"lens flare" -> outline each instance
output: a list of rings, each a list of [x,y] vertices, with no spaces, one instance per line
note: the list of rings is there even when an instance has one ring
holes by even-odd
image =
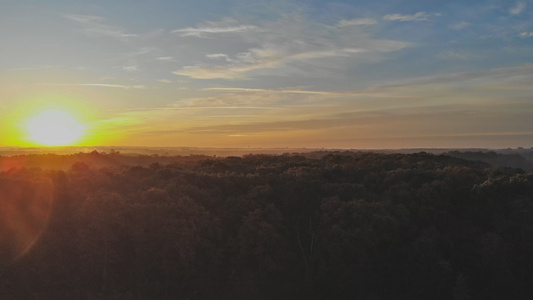
[[[0,179],[0,263],[12,261],[25,255],[35,244],[38,241],[45,230],[49,221],[53,200],[53,189],[51,184],[47,182],[32,182],[21,180]]]

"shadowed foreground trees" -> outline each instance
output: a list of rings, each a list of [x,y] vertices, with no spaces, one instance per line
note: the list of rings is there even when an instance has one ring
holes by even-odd
[[[97,157],[107,164],[102,169],[79,161],[66,171],[32,168],[13,168],[0,174],[0,299],[531,299],[533,294],[533,175],[519,169],[493,168],[485,163],[423,153],[403,154],[347,153],[331,154],[315,159],[294,155],[251,155],[240,157],[199,159],[162,157],[160,164],[155,157],[124,158],[120,155]]]

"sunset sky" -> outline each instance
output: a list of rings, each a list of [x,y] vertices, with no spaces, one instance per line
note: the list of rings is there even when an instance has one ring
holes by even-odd
[[[41,112],[52,109],[64,111],[86,129],[77,145],[104,146],[290,147],[363,148],[480,147],[498,148],[533,146],[533,1],[396,0],[376,1],[244,1],[161,1],[2,0],[0,7],[0,146],[37,146],[26,131],[28,122]]]

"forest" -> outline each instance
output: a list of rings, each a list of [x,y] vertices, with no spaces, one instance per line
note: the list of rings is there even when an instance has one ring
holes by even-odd
[[[188,156],[124,155],[118,152],[105,153],[93,152],[68,155],[41,154],[0,157],[0,299],[351,299],[374,300],[397,299],[533,299],[533,174],[529,172],[531,164],[507,166],[489,163],[501,159],[497,154],[451,152],[439,155],[428,153],[321,152],[274,155],[258,154],[224,157],[193,155]]]

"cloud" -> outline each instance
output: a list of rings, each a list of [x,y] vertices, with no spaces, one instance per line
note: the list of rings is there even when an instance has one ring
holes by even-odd
[[[207,54],[206,57],[212,59],[223,59],[227,61],[230,61],[229,55],[221,53],[216,53],[214,54]]]
[[[375,39],[365,32],[364,26],[377,23],[373,18],[363,18],[339,21],[334,27],[298,14],[286,14],[275,20],[259,20],[254,24],[227,18],[216,22],[205,22],[195,26],[172,31],[176,34],[183,36],[193,36],[212,39],[220,34],[231,34],[231,43],[224,43],[210,39],[203,41],[206,45],[203,49],[210,50],[196,59],[196,63],[183,66],[173,72],[174,74],[196,79],[218,79],[237,80],[250,79],[255,76],[290,76],[295,79],[312,77],[317,78],[334,75],[340,76],[356,63],[382,60],[381,54],[402,49],[412,45],[407,42],[391,40]],[[345,30],[351,26],[362,26],[361,30]],[[346,59],[346,64],[339,63],[338,59]]]
[[[165,56],[161,57],[157,57],[156,60],[160,61],[175,62],[176,60],[176,59],[170,56]]]
[[[361,55],[373,53],[382,53],[400,50],[408,46],[408,43],[388,40],[369,40],[365,42],[367,48],[343,48],[337,49],[333,48],[329,45],[322,47],[331,49],[312,51],[304,51],[304,49],[287,49],[282,47],[258,48],[250,49],[246,52],[242,52],[231,58],[226,55],[215,54],[207,57],[212,58],[224,58],[230,64],[211,66],[207,64],[192,66],[186,66],[179,70],[173,72],[173,74],[184,76],[197,79],[248,79],[251,72],[282,68],[294,63],[330,57],[344,57],[348,58],[357,55]]]
[[[64,16],[66,18],[83,24],[99,22],[103,20],[103,18],[98,16],[86,15],[69,14]]]
[[[465,29],[471,26],[471,24],[467,22],[463,21],[460,22],[449,27],[452,29],[455,30],[460,30]]]
[[[246,88],[242,87],[213,87],[200,90],[213,96],[183,99],[170,106],[174,109],[206,109],[210,114],[212,109],[261,110],[278,110],[292,106],[297,107],[312,107],[330,105],[331,101],[324,103],[324,99],[330,99],[338,97],[351,97],[351,99],[358,99],[370,95],[365,91],[355,91],[351,92],[335,91],[307,90],[298,87],[279,89]],[[371,94],[380,97],[383,93],[376,92]],[[249,115],[257,116],[255,112]]]
[[[342,20],[337,23],[337,26],[340,27],[359,26],[362,26],[378,24],[376,23],[378,22],[374,19],[370,18],[355,18],[357,19],[346,20]]]
[[[82,86],[86,86],[105,87],[117,88],[128,89],[144,89],[148,88],[144,85],[125,85],[107,84],[77,84],[75,85]]]
[[[409,21],[428,21],[431,17],[436,16],[440,16],[440,14],[439,13],[433,14],[429,14],[425,12],[418,12],[412,15],[391,14],[387,15],[384,16],[383,19],[389,21],[400,21],[404,22]]]
[[[250,49],[249,51],[240,53],[234,58],[227,60],[232,62],[228,65],[222,65],[212,66],[208,65],[186,66],[180,70],[172,72],[175,74],[197,79],[214,79],[218,78],[223,79],[243,79],[247,78],[247,73],[256,70],[274,68],[280,63],[282,56],[278,51],[262,49]]]
[[[464,123],[470,120],[473,112],[468,106],[456,108],[452,107],[441,107],[437,109],[421,106],[423,107],[395,108],[384,108],[373,110],[348,111],[339,113],[326,113],[319,116],[310,116],[299,119],[282,119],[274,120],[265,118],[257,121],[246,121],[232,124],[224,123],[185,127],[179,130],[190,134],[207,134],[224,135],[237,133],[244,135],[258,134],[272,132],[278,133],[289,132],[299,132],[306,131],[310,132],[325,131],[332,135],[344,135],[348,133],[358,138],[362,137],[371,138],[373,134],[368,131],[381,134],[379,138],[419,136],[423,137],[448,136],[459,134],[475,134],[471,133],[456,133],[456,128],[449,128],[445,131],[433,132],[444,124],[449,125],[457,121]],[[431,120],[440,122],[429,126],[419,126]],[[337,130],[343,130],[342,134]],[[396,130],[391,130],[392,126]]]
[[[412,78],[405,81],[392,84],[382,87],[409,87],[423,85],[464,85],[468,86],[479,85],[490,85],[496,83],[500,83],[503,81],[509,81],[513,80],[518,82],[525,81],[524,84],[528,85],[533,84],[532,77],[533,79],[533,63],[518,66],[498,68],[476,72],[467,72],[423,77],[419,78]]]
[[[524,11],[527,5],[525,2],[517,2],[517,4],[509,10],[510,13],[514,15],[517,15]]]
[[[259,92],[278,93],[282,93],[303,94],[326,95],[338,94],[337,92],[319,91],[298,90],[290,89],[274,89],[276,90],[268,89],[256,89],[248,88],[228,87],[223,87],[219,88],[206,88],[202,90],[211,91],[236,92],[240,92],[255,93]]]
[[[244,97],[234,93],[225,93],[210,97],[201,97],[189,98],[181,100],[180,101],[169,106],[170,109],[186,110],[193,109],[276,109],[275,105],[279,103],[290,99],[288,98],[279,97],[279,95],[275,95],[264,93],[259,93],[249,94]]]
[[[280,89],[265,89],[233,87],[219,87],[215,88],[206,88],[201,90],[214,96],[190,98],[183,99],[171,105],[169,109],[188,110],[202,110],[208,114],[212,113],[212,109],[222,109],[247,110],[247,114],[257,120],[257,111],[263,111],[268,110],[281,111],[294,108],[296,113],[302,116],[306,114],[302,109],[315,110],[321,115],[325,113],[324,109],[332,106],[336,107],[335,102],[339,99],[350,99],[350,103],[360,100],[371,99],[385,99],[389,98],[400,99],[402,95],[390,94],[379,91],[360,90],[342,91],[305,90],[297,87]],[[293,115],[289,113],[286,115]]]
[[[527,37],[525,38],[529,37],[533,37],[533,32],[521,32],[520,35],[520,37]]]
[[[225,67],[221,66],[210,67],[190,66],[185,66],[180,70],[172,72],[174,74],[196,79],[246,79],[246,73],[255,70],[259,69],[268,68],[268,64],[255,64],[257,65]]]
[[[105,24],[104,18],[97,16],[89,15],[85,15],[69,14],[64,16],[65,18],[76,22],[83,27],[85,32],[90,35],[95,36],[102,36],[116,38],[122,40],[126,40],[130,38],[138,37],[136,34],[126,33],[120,27]]]
[[[291,55],[284,55],[280,52],[257,49],[253,49],[249,52],[241,53],[239,58],[232,60],[234,63],[228,66],[186,66],[179,70],[172,73],[197,79],[248,79],[248,73],[253,71],[278,68],[291,61],[300,60],[304,60],[316,58],[341,55],[339,52],[331,51],[307,52],[298,53]]]
[[[470,59],[472,57],[471,56],[461,51],[460,51],[446,50],[448,51],[443,51],[438,54],[437,57],[444,60],[460,60],[465,61]]]
[[[228,87],[215,87],[211,88],[206,88],[202,90],[207,91],[217,91],[233,93],[258,93],[281,94],[292,94],[311,95],[334,96],[366,97],[380,98],[384,98],[397,97],[401,98],[400,96],[377,92],[375,91],[362,90],[342,91],[334,91],[306,90],[293,88],[283,89],[258,89],[250,88]]]
[[[118,88],[127,89],[131,87],[129,86],[122,85],[110,84],[102,84],[98,83],[92,84],[93,83],[89,83],[87,84],[73,84],[71,85],[82,86],[88,86],[101,87],[105,87]]]
[[[315,130],[323,130],[328,128],[352,126],[363,126],[357,123],[358,119],[353,117],[343,118],[337,118],[334,116],[329,118],[317,119],[296,120],[255,122],[236,124],[229,124],[210,126],[191,127],[183,129],[183,131],[194,134],[230,134],[236,132],[241,132],[245,134],[268,132],[278,132],[304,130],[308,131]]]
[[[80,83],[76,84],[64,83],[44,83],[43,86],[78,86],[99,87],[113,88],[130,89],[145,89],[148,88],[144,85],[122,85],[116,84],[96,83]]]
[[[182,36],[192,36],[201,37],[207,33],[228,33],[241,32],[251,30],[256,28],[255,26],[241,25],[242,26],[231,27],[227,27],[219,28],[214,27],[192,28],[187,28],[183,29],[173,30],[172,33],[176,33]]]
[[[203,38],[213,35],[220,34],[237,33],[255,30],[258,28],[252,25],[241,25],[236,21],[232,19],[227,18],[219,22],[207,22],[197,27],[190,27],[174,30],[170,32],[178,35],[182,37],[186,37],[190,36],[194,37]]]
[[[139,112],[138,116],[147,117],[146,130],[160,129],[174,135],[201,135],[209,139],[231,135],[268,136],[286,136],[289,141],[306,135],[306,141],[328,139],[339,142],[345,139],[376,138],[381,139],[407,137],[426,137],[435,139],[439,136],[478,135],[493,132],[504,134],[522,131],[530,127],[531,123],[528,118],[533,109],[527,96],[531,90],[498,91],[494,83],[500,83],[505,87],[530,86],[533,70],[533,64],[516,67],[485,70],[477,72],[450,74],[409,80],[396,86],[382,86],[372,89],[348,91],[338,90],[308,90],[301,87],[273,88],[249,88],[245,85],[206,88],[199,91],[204,97],[182,99],[162,109]],[[153,126],[151,121],[162,125]],[[389,97],[381,98],[385,93]]]
[[[10,71],[29,71],[40,70],[51,69],[60,68],[60,66],[50,65],[43,65],[41,66],[25,67],[11,68],[7,70]]]
[[[124,66],[121,68],[125,71],[130,72],[135,72],[139,71],[139,67],[136,65],[130,65],[128,66]]]

